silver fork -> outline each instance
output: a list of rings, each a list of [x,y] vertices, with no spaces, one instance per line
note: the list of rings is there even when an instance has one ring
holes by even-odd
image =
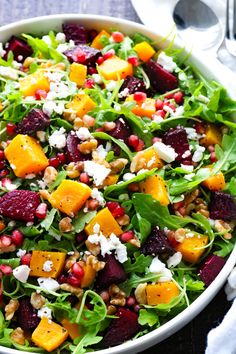
[[[225,44],[228,51],[228,52],[234,56],[236,56],[236,0],[227,0],[226,5],[226,27]]]

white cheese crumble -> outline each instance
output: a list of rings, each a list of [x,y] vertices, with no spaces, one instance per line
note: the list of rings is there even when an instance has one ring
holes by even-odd
[[[173,61],[172,57],[167,56],[165,53],[165,52],[162,51],[159,55],[157,61],[157,63],[163,67],[166,70],[170,72],[173,72],[177,67],[176,63]]]
[[[92,137],[92,136],[89,130],[87,129],[89,128],[83,127],[79,128],[76,132],[76,134],[79,139],[84,141],[85,140],[91,139]]]
[[[37,316],[41,318],[45,317],[49,319],[52,319],[52,310],[46,306],[42,307],[42,308],[38,310],[37,315]]]
[[[18,280],[23,283],[26,283],[30,273],[30,268],[26,265],[21,265],[19,266],[14,269],[13,270],[13,276]]]
[[[202,135],[197,133],[195,129],[190,127],[185,127],[187,128],[184,128],[187,134],[187,138],[191,140],[198,140],[203,137],[202,136]]]
[[[108,91],[112,91],[116,88],[117,84],[117,82],[113,80],[110,80],[110,82],[106,84],[106,88]]]
[[[126,88],[125,89],[121,91],[118,95],[119,98],[123,98],[128,96],[129,94],[129,90],[130,89]]]
[[[190,150],[186,150],[182,155],[183,160],[184,159],[190,156],[191,154]]]
[[[196,148],[196,150],[193,155],[192,159],[194,162],[198,162],[202,160],[203,154],[204,150],[205,152],[205,147],[201,146],[198,145]]]
[[[155,114],[152,115],[152,120],[157,123],[161,123],[165,120],[164,119],[161,115]]]
[[[136,175],[132,173],[125,173],[123,176],[123,181],[127,182],[128,181],[134,178],[135,176],[136,178]]]
[[[183,115],[184,113],[184,107],[182,106],[178,106],[180,107],[177,107],[175,111],[170,115],[173,117],[178,117]]]
[[[17,256],[17,257],[21,258],[22,257],[26,254],[26,250],[20,249],[19,249],[16,254]]]
[[[104,206],[105,206],[106,203],[101,192],[96,188],[93,188],[92,191],[91,196],[92,198],[97,200],[99,204],[99,205]]]
[[[64,33],[60,32],[57,33],[55,38],[57,42],[61,44],[64,43],[65,43],[66,39],[66,37]]]
[[[93,177],[95,185],[98,186],[102,184],[105,179],[109,174],[111,171],[112,170],[92,161],[84,161],[84,172],[85,172],[91,177]]]
[[[53,266],[53,262],[49,260],[48,260],[44,262],[43,267],[43,271],[48,272],[50,272],[51,271]]]
[[[156,150],[158,154],[161,159],[168,163],[173,162],[177,156],[177,155],[175,151],[172,147],[169,146],[164,144],[164,143],[158,141],[153,144],[154,149]]]
[[[74,41],[72,40],[70,40],[69,43],[63,43],[59,44],[57,48],[56,49],[59,53],[63,53],[67,50],[72,49],[75,45]]]
[[[187,172],[191,173],[193,171],[194,167],[193,165],[189,165],[181,164],[181,168]]]
[[[64,82],[51,82],[50,85],[50,90],[47,95],[47,100],[53,100],[56,98],[65,98],[72,94],[68,87]]]
[[[60,287],[59,283],[54,279],[50,278],[39,277],[37,280],[39,285],[41,289],[48,291],[57,291]]]
[[[182,255],[181,252],[177,252],[175,253],[167,259],[167,264],[168,268],[175,267],[180,263],[182,259]]]
[[[155,258],[153,258],[152,262],[149,268],[149,272],[159,275],[158,282],[166,282],[171,281],[172,277],[172,274],[170,270],[166,268],[166,265],[158,259],[157,255]]]
[[[46,140],[46,132],[42,131],[38,131],[37,130],[36,135],[40,142],[45,142]]]
[[[60,115],[64,112],[65,107],[63,102],[59,102],[57,103],[51,100],[47,101],[43,104],[43,112],[49,116],[51,116],[53,113],[54,112]]]
[[[4,66],[0,66],[0,76],[3,76],[4,78],[8,78],[12,80],[16,80],[18,79],[18,75],[17,71],[12,68],[11,68],[7,66],[6,67]]]
[[[4,56],[6,52],[3,48],[3,44],[1,42],[0,44],[0,57],[3,57]]]
[[[99,145],[96,150],[95,150],[99,158],[105,159],[107,155],[108,152],[107,151],[102,145]]]
[[[62,127],[58,130],[54,131],[52,135],[50,136],[49,137],[49,142],[50,146],[55,147],[53,148],[61,149],[65,147],[66,145],[66,133],[65,135],[66,130]]]
[[[95,83],[99,85],[101,85],[103,82],[101,75],[97,74],[92,74],[92,77]]]
[[[191,180],[195,177],[195,173],[189,173],[191,174],[184,175],[184,178],[189,181],[193,181]]]

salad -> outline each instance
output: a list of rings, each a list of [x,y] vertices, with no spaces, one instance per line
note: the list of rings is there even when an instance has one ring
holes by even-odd
[[[0,311],[0,345],[34,353],[67,353],[80,354],[114,346],[143,335],[161,326],[191,304],[215,278],[222,268],[235,243],[234,231],[236,216],[236,178],[234,174],[236,167],[236,124],[232,118],[236,110],[236,102],[229,97],[225,88],[218,83],[207,79],[183,57],[182,50],[169,46],[165,51],[157,49],[159,45],[138,32],[130,37],[116,29],[96,31],[74,23],[66,23],[58,33],[52,31],[41,37],[23,33],[19,37],[13,36],[5,43],[0,45]]]

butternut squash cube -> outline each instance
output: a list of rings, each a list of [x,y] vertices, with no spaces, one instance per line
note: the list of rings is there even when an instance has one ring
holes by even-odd
[[[103,183],[102,187],[116,184],[119,178],[119,175],[108,175],[105,179]]]
[[[148,284],[146,288],[147,301],[148,305],[155,306],[161,304],[167,304],[174,298],[180,294],[180,290],[179,289],[175,283],[171,281],[172,282],[162,282],[155,284]]]
[[[20,86],[20,90],[25,97],[30,96],[34,96],[37,90],[41,89],[47,92],[50,90],[50,86],[49,82],[47,78],[44,74],[45,72],[41,70],[39,70],[34,73],[30,75],[25,76],[25,77],[19,80]]]
[[[103,48],[103,46],[101,42],[101,40],[100,42],[102,36],[106,36],[108,39],[110,36],[110,35],[107,31],[103,30],[101,30],[98,34],[93,40],[91,44],[91,47],[95,48],[99,50]]]
[[[95,224],[99,224],[100,225],[100,229],[104,236],[109,237],[111,233],[113,233],[117,236],[121,235],[123,232],[119,225],[111,213],[108,208],[103,208],[105,209],[100,210],[93,219],[89,222],[85,228],[85,232],[89,235],[94,234],[94,228]]]
[[[94,281],[96,276],[96,272],[90,264],[86,264],[83,268],[84,272],[84,275],[81,281],[81,288],[85,288],[90,286]]]
[[[144,182],[143,180],[140,184],[140,191],[143,193],[152,195],[153,198],[159,201],[161,205],[167,206],[170,203],[164,180],[158,175],[148,177]]]
[[[205,181],[202,182],[202,185],[210,190],[217,191],[222,190],[224,189],[226,185],[224,176],[222,172],[220,172],[216,174],[216,175],[208,177]],[[208,167],[211,171],[212,167],[212,166],[208,166]]]
[[[161,169],[159,168],[163,167],[163,163],[161,159],[159,158],[158,154],[155,149],[151,147],[151,148],[146,149],[137,153],[134,157],[131,163],[130,169],[132,173],[137,172],[141,169],[147,169],[152,170],[150,169],[156,168]]]
[[[59,276],[63,269],[66,257],[66,253],[59,252],[55,252],[41,251],[33,250],[32,255],[30,263],[30,270],[31,268],[30,276],[41,277],[47,277],[56,278]]]
[[[67,339],[68,335],[68,331],[63,327],[49,319],[45,317],[43,317],[38,325],[32,334],[32,340],[37,346],[42,348],[49,352],[53,351],[57,348]]]
[[[206,246],[208,242],[208,236],[204,235],[200,235],[196,234],[196,235],[190,237],[186,237],[182,243],[180,243],[175,247],[176,251],[177,251],[181,252],[184,260],[190,263],[196,263],[200,258],[205,251],[204,245],[205,246]]]
[[[144,62],[146,62],[155,54],[155,50],[154,49],[148,42],[144,41],[143,42],[136,44],[133,49],[135,50],[138,55],[139,58]]]
[[[86,94],[83,92],[79,92],[73,99],[73,100],[66,105],[66,108],[71,109],[76,112],[76,114],[77,116],[82,118],[82,117],[94,108],[96,107],[96,103]]]
[[[33,138],[26,135],[18,134],[10,143],[6,148],[4,152],[7,160],[8,160],[16,176],[23,178],[28,174],[36,174],[41,171],[42,171],[47,167],[49,163],[47,157],[46,157],[42,148],[38,141]]]
[[[138,116],[143,117],[147,117],[152,118],[153,115],[156,111],[155,103],[155,99],[150,98],[146,98],[144,102],[138,103],[133,107],[131,111]],[[126,98],[126,101],[133,101],[133,95],[131,95]]]
[[[91,194],[91,189],[85,184],[79,182],[68,180],[64,180],[59,186],[51,195],[49,198],[49,201],[53,207],[58,209],[62,212],[68,215],[73,217],[76,212],[81,209],[84,204]]]
[[[124,60],[116,56],[114,56],[104,61],[99,67],[101,75],[107,80],[114,80],[123,79],[127,77],[129,75],[133,76],[133,68],[131,64]]]
[[[213,124],[207,124],[206,130],[205,133],[205,137],[200,140],[200,142],[203,146],[207,147],[210,145],[214,145],[216,144],[221,145],[222,140],[222,136],[221,132],[219,128]]]
[[[82,87],[84,84],[86,79],[87,73],[87,66],[77,63],[73,62],[70,67],[70,71],[69,78],[71,81],[76,83],[78,87]]]
[[[73,340],[80,336],[81,335],[80,330],[80,328],[78,324],[77,323],[73,323],[71,322],[67,319],[63,319],[61,322],[62,326],[67,330],[70,337]]]

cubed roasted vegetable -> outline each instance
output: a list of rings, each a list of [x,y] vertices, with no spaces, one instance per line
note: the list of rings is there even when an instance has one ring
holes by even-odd
[[[43,90],[47,92],[50,90],[50,85],[48,80],[46,76],[45,77],[45,72],[41,70],[39,70],[34,73],[30,75],[28,75],[23,78],[19,80],[20,86],[20,90],[25,97],[28,96],[34,96],[37,90]]]
[[[131,163],[131,164],[130,168],[131,172],[137,172],[141,169],[146,169],[150,170],[154,168],[158,168],[159,170],[162,166],[163,168],[163,163],[161,159],[159,157],[157,151],[153,148],[152,147],[141,151],[136,154]]]
[[[73,323],[68,320],[66,318],[61,321],[62,326],[67,330],[70,337],[73,340],[80,336],[81,334],[80,328],[78,324],[77,323]]]
[[[114,56],[104,61],[99,67],[100,72],[103,77],[107,80],[114,80],[123,79],[127,77],[129,75],[133,76],[133,68],[131,64],[124,60],[119,58],[119,57]]]
[[[205,181],[202,182],[202,185],[210,190],[217,191],[222,190],[224,189],[226,185],[224,175],[222,172],[219,172],[213,176],[208,177]],[[210,166],[207,167],[211,170],[212,170],[212,167]]]
[[[81,280],[81,288],[85,288],[90,286],[94,281],[96,276],[96,272],[90,264],[86,264],[83,268],[84,272],[83,278]]]
[[[136,101],[136,104],[132,109],[131,111],[135,114],[141,117],[147,117],[152,118],[152,116],[156,111],[155,103],[155,99],[150,98],[146,98],[145,101],[138,103]],[[133,95],[131,95],[127,97],[126,101],[132,101],[133,99]]]
[[[143,193],[152,195],[153,198],[159,201],[161,205],[167,205],[170,203],[165,183],[163,179],[163,178],[158,175],[154,175],[156,176],[151,176],[149,177],[145,180],[140,183],[140,191]]]
[[[82,87],[84,84],[86,79],[87,73],[87,66],[73,62],[70,67],[70,71],[69,78],[71,81],[76,83],[78,87]]]
[[[58,209],[62,212],[72,217],[84,204],[91,194],[91,189],[85,184],[79,182],[68,180],[64,180],[59,186],[51,195],[49,198],[49,202],[51,203],[53,207]]]
[[[6,148],[4,152],[6,157],[10,164],[16,176],[23,178],[28,174],[36,174],[41,171],[42,171],[47,167],[49,163],[47,157],[46,157],[42,148],[38,141],[31,137],[24,135],[18,134],[10,143]]]
[[[30,270],[31,268],[30,276],[41,277],[45,277],[56,278],[59,276],[63,269],[66,257],[66,253],[60,252],[55,252],[41,251],[33,250],[32,255],[30,263]]]
[[[155,53],[155,51],[154,49],[148,42],[144,41],[135,45],[133,49],[135,50],[138,55],[138,56],[143,62],[147,62],[148,60],[152,58]]]
[[[101,30],[98,34],[93,40],[91,46],[91,47],[95,48],[99,50],[103,48],[103,46],[101,42],[101,38],[104,36],[108,38],[110,37],[110,34],[105,30]]]
[[[86,94],[83,92],[79,92],[73,99],[73,100],[66,105],[66,108],[75,111],[77,116],[80,117],[82,117],[94,108],[96,107],[96,103]]]
[[[32,341],[39,347],[44,349],[49,352],[50,352],[56,349],[67,339],[68,335],[68,331],[63,327],[49,319],[45,317],[43,317],[40,322],[39,324],[32,334]]]
[[[148,305],[155,306],[161,304],[167,304],[174,298],[180,294],[180,290],[179,289],[175,283],[171,281],[172,282],[162,282],[155,284],[148,284],[146,288],[147,301]]]
[[[116,184],[119,178],[119,175],[110,175],[106,177],[103,183],[102,187],[103,187]]]
[[[89,235],[94,234],[94,228],[95,224],[99,224],[100,225],[100,229],[104,236],[109,237],[111,233],[113,233],[117,236],[121,235],[123,231],[122,230],[117,222],[111,213],[108,208],[103,208],[105,209],[100,210],[97,214],[88,224],[85,228],[85,232]]]
[[[205,251],[205,246],[207,245],[208,241],[208,236],[204,235],[194,234],[191,231],[191,234],[188,238],[188,234],[186,237],[183,242],[179,243],[175,248],[177,252],[178,251],[182,253],[182,256],[184,260],[190,263],[196,263],[200,258]]]
[[[219,128],[213,124],[207,124],[206,128],[205,135],[200,141],[200,143],[206,147],[207,147],[210,145],[214,145],[216,144],[221,145],[222,138],[222,134]]]

